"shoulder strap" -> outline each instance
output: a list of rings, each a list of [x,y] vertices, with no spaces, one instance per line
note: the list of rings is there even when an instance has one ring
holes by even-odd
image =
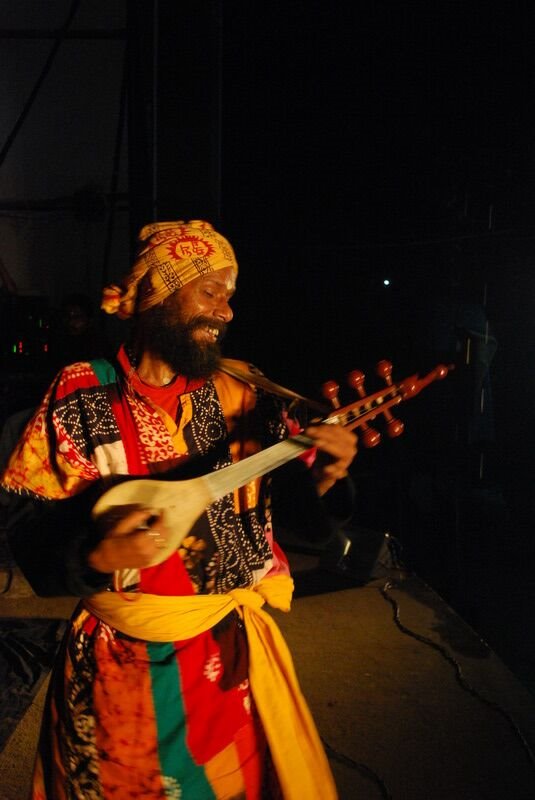
[[[264,376],[254,371],[245,363],[232,359],[221,359],[219,369],[223,372],[237,379],[263,389],[268,392],[285,398],[294,401],[299,401],[323,415],[330,412],[330,408],[314,400],[305,397],[293,391],[275,383],[268,379]]]

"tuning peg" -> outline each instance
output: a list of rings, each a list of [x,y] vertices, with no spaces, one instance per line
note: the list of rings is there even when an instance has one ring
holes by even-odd
[[[359,396],[364,396],[365,392],[364,387],[365,375],[362,371],[358,370],[354,370],[347,375],[347,382],[350,387],[356,390]]]
[[[381,434],[377,430],[370,426],[366,423],[361,423],[362,434],[361,434],[360,438],[365,448],[372,448],[376,446],[380,443],[381,439]]]
[[[332,406],[336,409],[340,408],[340,402],[338,396],[339,389],[339,385],[335,381],[331,380],[326,382],[322,386],[322,396],[327,400],[331,402]]]
[[[390,438],[394,438],[401,435],[404,431],[404,423],[400,420],[394,417],[388,409],[382,411],[382,412],[387,420],[387,434]]]
[[[379,444],[381,440],[381,434],[365,422],[361,422],[359,426],[362,430],[361,441],[366,448],[372,448]],[[347,375],[347,382],[350,387],[356,390],[358,394],[361,398],[365,398],[366,394],[364,386],[365,376],[363,372],[359,370],[354,370]]]
[[[392,385],[392,363],[387,360],[382,360],[377,363],[376,368],[376,372],[377,376],[384,379],[388,386]]]
[[[389,409],[382,409],[382,412],[387,421],[387,434],[390,438],[394,438],[402,434],[404,430],[404,423],[393,416]],[[392,386],[392,363],[387,360],[380,360],[376,366],[376,374],[383,379],[388,386]]]

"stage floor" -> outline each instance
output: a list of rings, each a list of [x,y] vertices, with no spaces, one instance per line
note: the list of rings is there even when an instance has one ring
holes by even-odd
[[[302,554],[291,556],[298,592],[290,614],[273,612],[292,650],[298,675],[330,757],[341,800],[532,800],[535,796],[535,698],[474,631],[422,580],[396,570],[363,586],[353,586],[316,574],[317,557]],[[44,684],[0,755],[0,800],[26,800],[45,689]],[[0,600],[0,617],[67,618],[73,607],[72,599],[45,600],[32,597],[19,578]]]

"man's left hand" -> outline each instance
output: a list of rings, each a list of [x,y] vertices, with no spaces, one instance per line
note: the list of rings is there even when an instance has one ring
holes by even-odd
[[[357,452],[357,438],[355,434],[340,425],[328,424],[307,427],[304,433],[313,440],[314,444],[318,451],[316,459],[312,469],[318,493],[321,497],[333,486],[336,481],[346,477],[348,473],[348,469]]]

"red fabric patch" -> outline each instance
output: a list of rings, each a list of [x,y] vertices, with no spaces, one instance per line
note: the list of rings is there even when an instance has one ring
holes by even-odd
[[[55,395],[56,400],[60,400],[80,389],[99,387],[100,385],[97,377],[91,368],[89,362],[81,362],[66,367],[62,370],[61,375],[56,388]]]
[[[112,399],[112,409],[119,429],[127,460],[128,469],[129,475],[141,475],[148,474],[148,467],[141,455],[138,432],[126,396],[122,392],[121,395],[117,396]]]
[[[236,736],[236,746],[239,760],[244,779],[244,783],[247,788],[247,798],[258,800],[262,797],[262,787],[267,745],[262,727],[256,715],[252,714],[251,724],[241,729]]]
[[[184,595],[189,596],[194,594],[194,588],[181,558],[177,552],[171,555],[166,561],[159,565],[142,569],[140,573],[140,588],[142,592],[167,596],[171,596]]]
[[[247,683],[224,692],[220,687],[220,679],[223,667],[219,647],[211,633],[207,632],[187,642],[187,646],[182,649],[177,644],[177,653],[180,669],[183,699],[188,725],[187,742],[192,757],[198,764],[204,764],[235,740],[237,732],[242,728],[251,724],[251,716],[246,708],[251,700]]]

